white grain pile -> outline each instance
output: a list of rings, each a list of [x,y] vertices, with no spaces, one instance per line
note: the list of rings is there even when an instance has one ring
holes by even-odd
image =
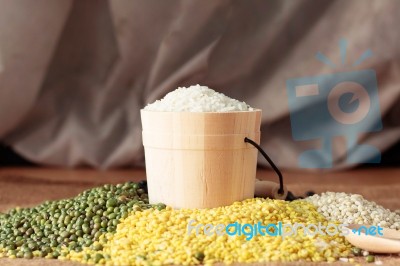
[[[356,194],[349,194],[341,192],[327,192],[319,195],[317,194],[307,198],[305,200],[313,204],[317,207],[319,212],[329,220],[350,224],[352,223],[357,224],[367,224],[400,230],[400,215],[373,202],[365,199],[360,195]]]
[[[144,109],[151,111],[176,112],[221,112],[244,111],[251,111],[255,110],[244,102],[233,99],[215,91],[205,86],[195,85],[187,88],[181,87],[167,94],[164,98],[146,106]]]

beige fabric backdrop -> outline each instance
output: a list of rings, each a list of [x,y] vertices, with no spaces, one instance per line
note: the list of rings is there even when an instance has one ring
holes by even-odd
[[[361,68],[373,68],[377,72],[382,116],[384,121],[384,130],[368,135],[362,141],[378,146],[382,151],[400,139],[399,103],[400,95],[399,47],[400,1],[391,0],[371,1],[356,0],[348,1],[210,1],[100,0],[96,1],[76,0],[0,0],[0,140],[11,145],[18,153],[35,162],[47,165],[109,167],[141,165],[144,161],[139,111],[144,105],[161,97],[177,87],[200,83],[207,85],[232,97],[243,100],[253,106],[263,109],[262,128],[262,144],[277,163],[285,168],[296,168],[298,154],[306,148],[318,147],[318,142],[299,143],[292,140],[285,82],[289,78],[317,75],[333,71],[314,59],[315,52],[321,51],[333,60],[340,59],[338,41],[343,37],[348,40],[348,61],[354,61],[364,50],[371,49],[375,55],[364,62]],[[345,167],[345,147],[338,141],[334,147],[335,168]]]

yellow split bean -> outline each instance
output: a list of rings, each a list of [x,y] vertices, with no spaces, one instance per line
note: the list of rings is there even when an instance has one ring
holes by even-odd
[[[229,264],[236,262],[258,262],[279,261],[286,262],[303,260],[304,261],[334,261],[341,257],[347,257],[350,253],[351,245],[341,235],[304,235],[304,230],[300,228],[296,235],[287,236],[283,239],[281,236],[257,235],[247,241],[245,235],[228,236],[226,233],[220,236],[216,234],[208,235],[204,234],[204,226],[199,230],[197,236],[195,227],[188,235],[188,225],[191,220],[196,220],[192,225],[209,224],[216,226],[220,224],[227,225],[235,222],[252,225],[260,222],[264,225],[281,223],[301,223],[305,225],[321,223],[326,226],[328,222],[316,209],[311,203],[298,200],[290,202],[278,200],[256,198],[234,203],[229,206],[210,209],[175,209],[168,207],[163,210],[150,209],[133,212],[119,223],[114,234],[109,233],[99,240],[103,246],[103,250],[97,251],[86,248],[80,252],[72,252],[67,255],[68,259],[74,260],[86,263],[94,263],[94,259],[99,252],[105,257],[99,262],[109,265],[163,265],[168,264],[191,265],[203,263],[208,265],[218,262]],[[82,258],[90,258],[86,260]]]

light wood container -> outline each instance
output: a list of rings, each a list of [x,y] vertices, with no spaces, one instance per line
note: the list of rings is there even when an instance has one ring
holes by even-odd
[[[257,158],[257,149],[244,141],[245,136],[259,143],[260,139],[260,128],[261,110],[239,112],[217,113],[159,112],[141,110],[141,116],[143,131],[143,143],[145,150],[146,171],[150,203],[164,203],[175,208],[210,208],[229,205],[234,202],[254,197],[254,192]]]

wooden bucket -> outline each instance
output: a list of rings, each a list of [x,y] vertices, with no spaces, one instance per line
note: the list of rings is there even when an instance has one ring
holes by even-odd
[[[145,151],[146,171],[150,203],[164,203],[175,208],[210,208],[229,205],[234,202],[254,197],[254,192],[257,158],[257,149],[244,141],[245,136],[259,143],[260,139],[260,130],[261,110],[237,112],[217,113],[167,112],[158,112],[141,110],[141,118],[143,130],[142,134]]]

